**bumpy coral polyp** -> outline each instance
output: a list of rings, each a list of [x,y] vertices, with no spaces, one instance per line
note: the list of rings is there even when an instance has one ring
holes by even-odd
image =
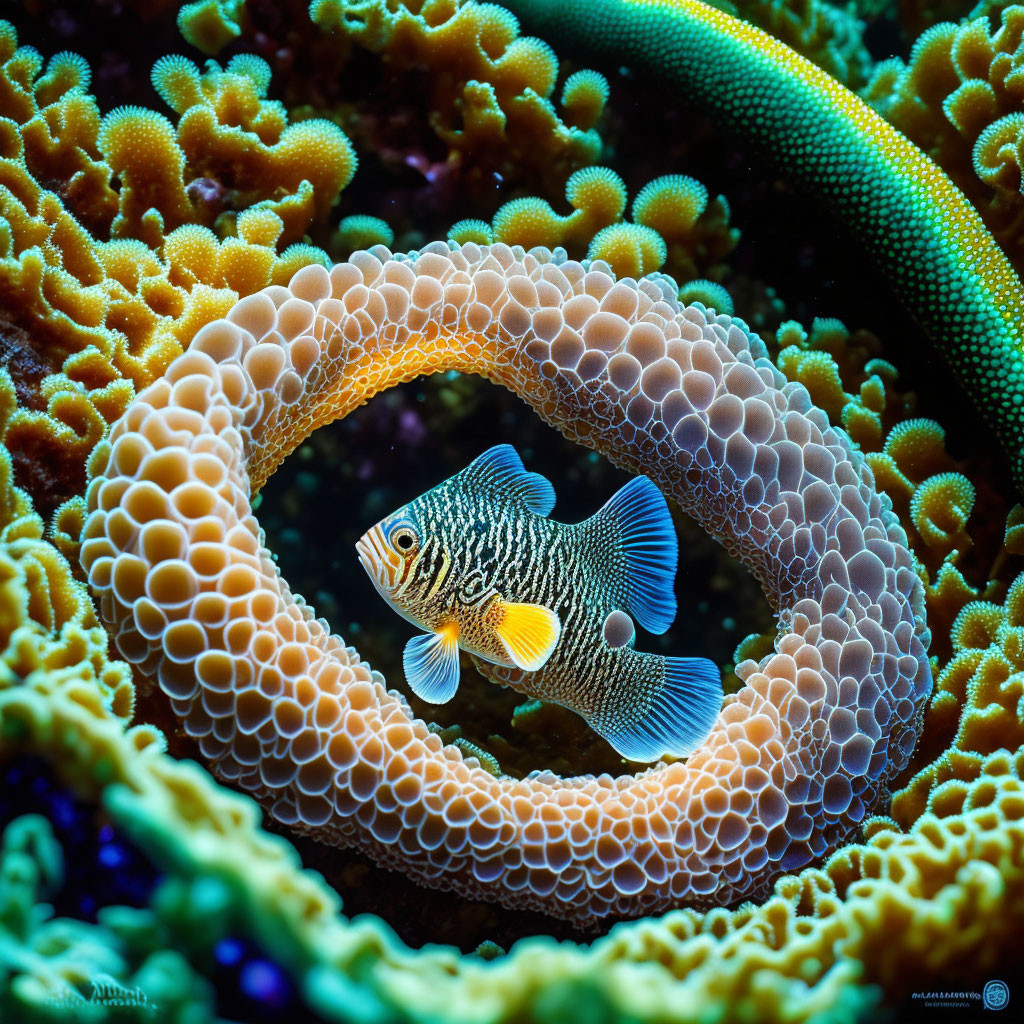
[[[156,249],[170,230],[191,222],[214,224],[222,201],[236,211],[259,204],[276,212],[284,224],[284,242],[301,238],[313,218],[323,218],[354,174],[357,160],[347,136],[334,124],[319,118],[290,124],[283,105],[265,98],[271,72],[266,63],[251,54],[236,55],[222,72],[212,60],[203,74],[185,57],[164,57],[154,65],[153,86],[180,117],[176,128],[161,114],[138,107],[123,107],[106,115],[97,142],[111,170],[121,181],[119,214],[112,226],[112,235],[142,238]]]
[[[581,920],[651,911],[682,901],[719,903],[765,892],[771,879],[837,847],[878,800],[913,748],[930,683],[921,583],[901,529],[860,454],[796,384],[784,382],[759,340],[730,318],[680,306],[667,279],[615,282],[605,264],[561,261],[545,249],[434,245],[405,257],[377,248],[327,270],[317,265],[236,304],[227,317],[203,328],[162,378],[144,390],[94,455],[81,559],[122,654],[156,680],[218,774],[263,801],[280,821],[339,844],[354,845],[427,884]],[[513,389],[567,435],[652,478],[751,568],[782,617],[775,653],[736,667],[746,686],[727,701],[706,745],[689,759],[632,776],[496,778],[433,733],[282,581],[251,510],[249,495],[314,427],[349,412],[379,390],[422,373],[450,369],[480,373]]]

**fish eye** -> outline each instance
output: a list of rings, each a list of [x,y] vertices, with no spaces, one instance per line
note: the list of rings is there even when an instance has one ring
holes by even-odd
[[[413,548],[416,543],[416,535],[413,530],[407,527],[400,527],[391,534],[391,543],[400,551],[407,552]]]

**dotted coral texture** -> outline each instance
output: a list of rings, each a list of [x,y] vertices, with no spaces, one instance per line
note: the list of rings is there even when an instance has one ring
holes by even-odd
[[[858,19],[854,5],[843,8],[818,0],[737,0],[736,4],[725,0],[717,0],[711,5],[757,26],[816,64],[833,77],[853,89],[862,85],[870,72],[872,61],[863,39],[864,23]]]
[[[640,914],[683,900],[715,904],[766,892],[771,879],[837,847],[882,795],[913,749],[930,685],[923,588],[902,529],[863,459],[799,385],[786,382],[741,323],[678,304],[670,279],[615,282],[604,263],[578,264],[546,250],[436,243],[407,257],[373,249],[329,270],[316,265],[237,304],[226,318],[203,328],[162,379],[145,389],[94,455],[81,558],[122,655],[157,681],[217,772],[267,804],[280,821],[338,843],[355,845],[425,883],[586,922],[610,914]],[[513,389],[569,436],[647,474],[750,567],[781,617],[775,653],[736,667],[746,686],[726,704],[706,744],[688,760],[625,777],[498,779],[438,737],[286,586],[264,545],[248,496],[312,429],[349,411],[383,388],[431,369],[478,372]]]

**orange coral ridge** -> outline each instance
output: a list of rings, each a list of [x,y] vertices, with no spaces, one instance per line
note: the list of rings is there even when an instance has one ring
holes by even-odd
[[[668,278],[614,281],[605,263],[579,264],[542,249],[436,243],[405,257],[376,247],[328,270],[318,264],[237,303],[226,318],[202,328],[164,377],[145,389],[93,455],[81,559],[122,656],[155,678],[219,775],[261,800],[280,821],[328,841],[357,847],[426,884],[585,921],[651,912],[682,900],[711,905],[766,893],[772,878],[837,848],[878,801],[913,749],[930,686],[923,588],[901,527],[859,451],[768,361],[765,347],[739,321],[680,306]],[[629,776],[496,778],[439,738],[286,586],[265,546],[248,497],[311,430],[350,411],[384,388],[429,371],[477,372],[514,390],[566,435],[651,478],[748,565],[781,615],[776,652],[736,667],[746,686],[727,700],[708,741],[690,759]]]

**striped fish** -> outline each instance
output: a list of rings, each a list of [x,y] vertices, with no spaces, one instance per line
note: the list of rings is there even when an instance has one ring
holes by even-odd
[[[646,477],[633,478],[592,517],[578,524],[563,524],[548,518],[556,499],[550,481],[527,470],[510,444],[488,449],[462,471],[367,530],[356,545],[359,557],[379,593],[398,613],[424,631],[406,644],[403,661],[407,681],[415,695],[432,704],[452,699],[459,683],[459,647],[471,653],[485,677],[535,698],[558,703],[578,713],[624,757],[637,763],[690,754],[705,740],[723,702],[720,672],[708,659],[666,657],[634,650],[634,620],[651,633],[664,633],[676,616],[674,581],[678,558],[677,539],[664,497]]]

